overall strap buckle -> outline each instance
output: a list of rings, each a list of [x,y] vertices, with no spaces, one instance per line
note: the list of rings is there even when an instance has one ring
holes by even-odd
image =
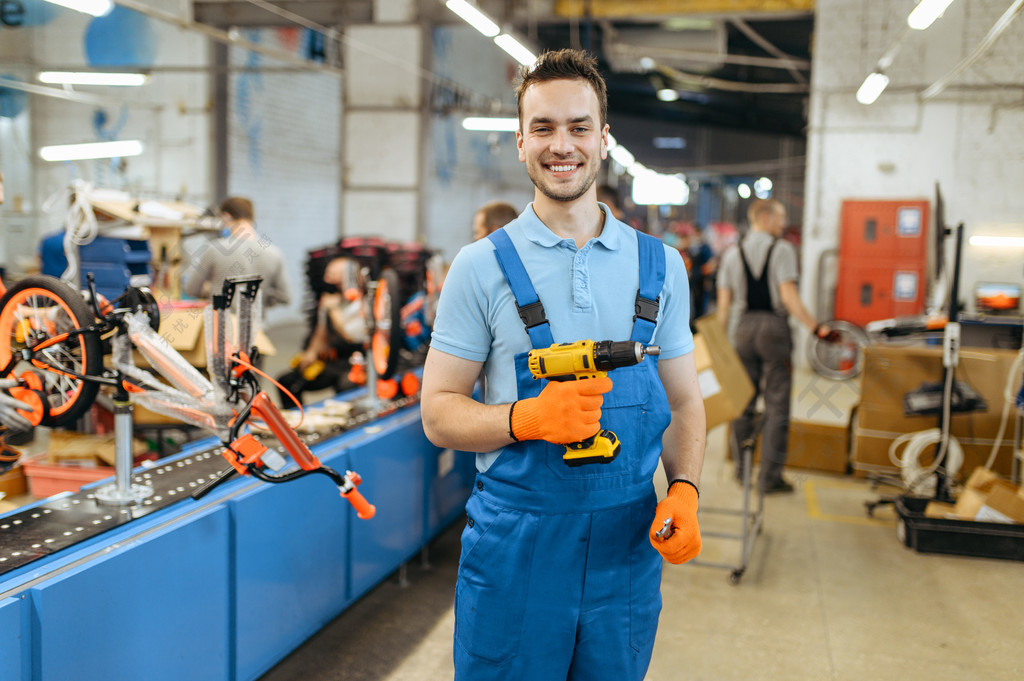
[[[643,319],[652,323],[656,323],[660,304],[660,297],[653,299],[645,298],[638,292],[636,297],[635,306],[635,314],[633,318],[634,323],[638,318]]]
[[[543,306],[539,299],[535,302],[522,306],[516,303],[516,306],[520,317],[527,329],[547,323],[546,314]]]

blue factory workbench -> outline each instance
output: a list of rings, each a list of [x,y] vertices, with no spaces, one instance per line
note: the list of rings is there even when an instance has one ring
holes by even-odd
[[[256,679],[414,555],[461,515],[475,476],[474,456],[436,448],[424,437],[418,405],[411,405],[357,428],[310,444],[313,452],[326,464],[340,471],[355,470],[365,479],[359,490],[378,508],[374,519],[360,520],[327,477],[312,476],[276,486],[237,476],[197,502],[181,492],[179,501],[121,523],[99,516],[90,523],[113,522],[111,528],[0,574],[0,681],[140,681],[239,681]],[[44,516],[63,519],[60,535],[88,532],[73,512],[91,503],[89,488],[74,495],[58,495],[0,517],[0,527]],[[195,442],[157,465],[169,470],[202,457],[219,443],[212,439]],[[224,459],[206,457],[221,467]]]

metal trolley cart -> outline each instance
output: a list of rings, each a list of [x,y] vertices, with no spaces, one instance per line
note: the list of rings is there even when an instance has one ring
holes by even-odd
[[[740,443],[740,455],[742,459],[742,502],[740,508],[724,508],[710,507],[700,509],[699,514],[739,516],[740,520],[740,532],[708,531],[702,530],[702,536],[740,541],[740,559],[738,563],[704,561],[699,558],[692,560],[692,564],[731,570],[727,579],[731,585],[738,585],[748,565],[756,538],[761,533],[764,507],[764,494],[752,488],[752,469],[755,444],[763,421],[759,420],[756,428],[751,436]]]

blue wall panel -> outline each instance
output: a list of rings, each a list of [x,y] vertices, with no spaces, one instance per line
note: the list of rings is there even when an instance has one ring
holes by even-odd
[[[437,454],[426,454],[426,483],[427,487],[426,532],[428,540],[447,527],[463,513],[476,476],[475,455],[467,452],[446,450],[437,450]]]
[[[424,542],[425,485],[424,480],[425,461],[424,450],[436,450],[425,438],[417,409],[409,427],[396,428],[383,424],[385,430],[373,439],[355,443],[349,451],[350,466],[365,479],[360,490],[377,509],[375,517],[368,521],[361,521],[353,514],[351,550],[351,596],[358,597],[378,583],[419,550]]]
[[[317,475],[284,484],[262,486],[230,502],[236,526],[237,586],[237,660],[238,680],[257,678],[348,606],[347,579],[349,503],[341,498],[335,484],[325,476]],[[330,464],[344,471],[345,457],[336,457]]]
[[[362,429],[325,441],[313,449],[326,464],[342,472],[352,468],[365,479],[359,490],[378,508],[375,518],[361,521],[328,478],[319,475],[281,485],[267,485],[244,479],[231,480],[198,504],[189,500],[103,534],[0,580],[0,589],[13,595],[0,602],[0,681],[105,681],[116,679],[155,681],[253,681],[409,559],[435,534],[461,514],[474,478],[473,456],[459,452],[444,454],[425,439],[417,407],[383,417]]]
[[[181,681],[223,680],[229,678],[231,614],[227,585],[230,575],[228,510],[220,506],[110,549],[110,553],[68,571],[31,590],[36,622],[35,677],[41,681],[108,681],[112,678]]]
[[[27,629],[23,631],[22,622],[27,606],[26,600],[20,597],[13,597],[0,601],[0,681],[26,681],[30,678],[28,660],[26,659],[29,641],[25,637],[29,636]]]

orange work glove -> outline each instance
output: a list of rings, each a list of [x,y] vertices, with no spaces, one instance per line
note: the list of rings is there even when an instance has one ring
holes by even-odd
[[[538,397],[524,399],[513,403],[509,413],[510,434],[516,441],[531,440],[543,440],[557,444],[567,444],[582,441],[598,432],[604,393],[610,392],[612,385],[611,378],[604,377],[569,381],[549,381]]]
[[[688,482],[677,480],[670,484],[667,495],[657,506],[654,519],[649,534],[651,543],[664,559],[673,564],[681,564],[697,556],[701,549],[701,535],[696,514],[698,506],[698,492],[696,486]],[[663,532],[667,519],[671,519],[670,527]],[[663,533],[661,539],[657,536],[659,532]]]

